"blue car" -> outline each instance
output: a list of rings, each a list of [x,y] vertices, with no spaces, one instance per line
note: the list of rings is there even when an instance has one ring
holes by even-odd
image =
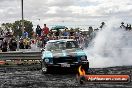
[[[47,73],[48,71],[52,71],[52,69],[57,68],[65,68],[63,69],[71,68],[78,69],[78,68],[81,64],[83,68],[86,72],[89,68],[89,63],[87,59],[87,57],[83,50],[80,48],[79,47],[79,46],[75,40],[71,39],[61,39],[57,40],[49,40],[45,46],[46,47],[42,50],[41,65],[42,73]]]

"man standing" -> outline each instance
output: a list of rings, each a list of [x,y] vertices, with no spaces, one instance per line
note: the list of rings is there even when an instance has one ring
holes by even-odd
[[[23,38],[28,38],[28,31],[27,33],[25,29],[23,35]]]
[[[124,22],[122,22],[120,28],[126,29],[124,28],[126,28],[124,24]]]
[[[44,36],[45,35],[46,37],[49,33],[49,28],[45,25],[47,24],[44,24],[44,28],[42,29],[43,35]]]
[[[2,43],[2,52],[7,52],[7,47],[8,45],[7,40],[4,40]]]
[[[67,39],[69,36],[69,32],[65,29],[63,33],[64,39]]]
[[[14,37],[10,40],[9,45],[10,51],[16,51],[17,47],[17,43]]]
[[[103,29],[105,25],[105,22],[102,22],[100,28],[101,29]]]
[[[36,33],[39,37],[41,36],[41,32],[42,30],[40,26],[38,25],[37,24]]]

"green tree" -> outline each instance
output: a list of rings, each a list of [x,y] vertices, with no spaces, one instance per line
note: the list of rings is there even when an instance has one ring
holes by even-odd
[[[32,37],[33,27],[33,25],[31,21],[26,21],[25,19],[24,24],[25,30],[29,33],[29,37]]]
[[[17,35],[22,36],[22,20],[18,21],[16,21],[13,23],[13,27],[12,30],[14,31],[14,35],[17,36]],[[29,37],[31,37],[32,36],[33,26],[32,22],[25,20],[24,21],[24,30],[28,32],[29,33]]]
[[[3,26],[5,30],[10,31],[8,30],[12,29],[13,26],[12,23],[3,23],[2,26]]]
[[[20,36],[22,36],[21,26],[22,28],[20,21],[15,21],[13,24],[13,28],[12,29],[14,32],[15,33],[12,35],[17,36],[19,35]]]
[[[19,36],[17,35],[22,36],[22,20],[18,20],[20,21],[16,21],[13,23],[4,23],[1,25],[2,27],[3,28],[8,31],[9,31],[10,28],[14,33],[13,35],[16,36]],[[24,30],[28,32],[29,33],[29,37],[33,36],[32,35],[33,27],[33,25],[31,21],[24,20]]]

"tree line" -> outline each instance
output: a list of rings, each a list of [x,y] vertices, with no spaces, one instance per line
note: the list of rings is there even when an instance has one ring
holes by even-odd
[[[0,32],[1,30],[6,31],[4,30],[9,31],[11,30],[13,32],[13,36],[16,36],[14,37],[18,36],[22,36],[22,20],[18,20],[12,23],[2,23],[0,28]],[[33,32],[33,23],[31,21],[25,20],[24,21],[24,30],[29,33],[29,37],[31,37]]]

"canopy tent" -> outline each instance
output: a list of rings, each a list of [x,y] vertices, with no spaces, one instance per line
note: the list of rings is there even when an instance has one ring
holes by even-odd
[[[66,29],[68,27],[62,26],[54,26],[56,27],[52,27],[51,30],[55,30]]]

